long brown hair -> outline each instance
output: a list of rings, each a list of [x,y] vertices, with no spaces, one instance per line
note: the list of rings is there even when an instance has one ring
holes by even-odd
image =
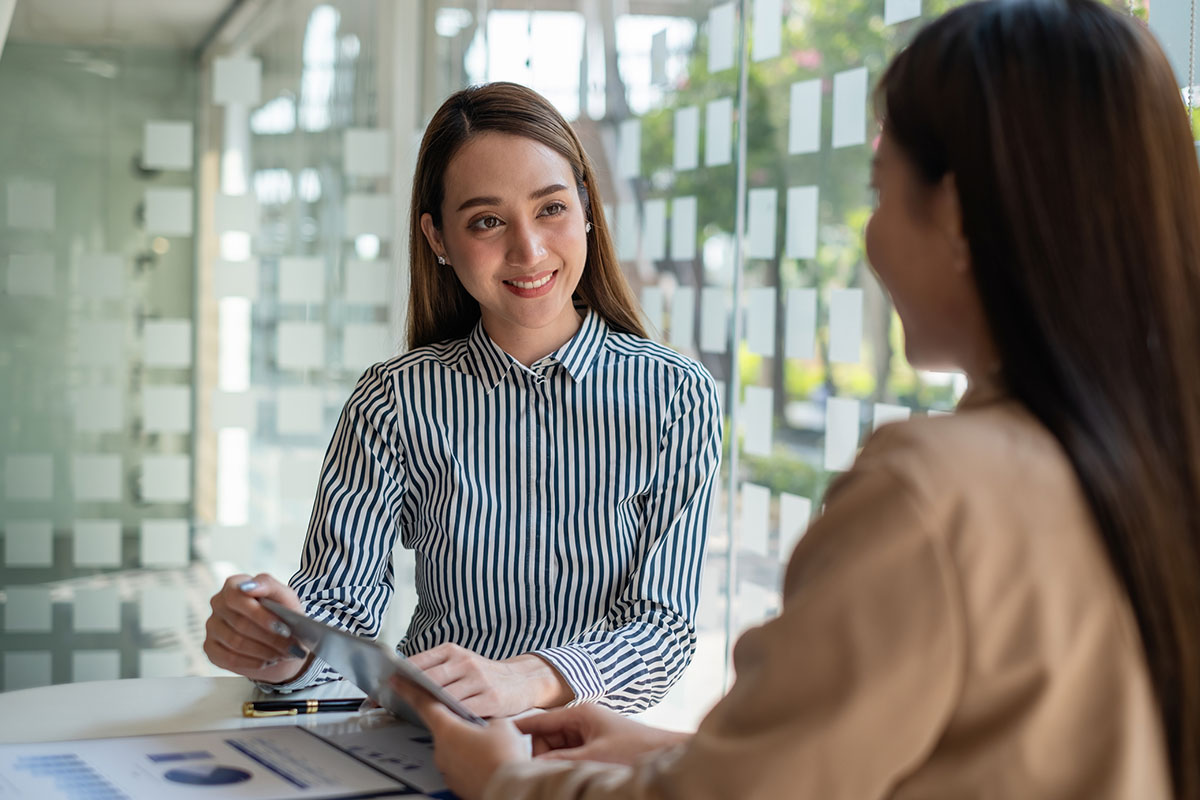
[[[432,118],[421,142],[413,183],[410,222],[410,263],[411,277],[408,318],[408,346],[412,348],[467,335],[480,318],[480,308],[474,298],[463,288],[451,269],[437,265],[436,256],[420,230],[421,215],[430,213],[435,227],[441,230],[445,172],[455,153],[474,136],[488,131],[523,136],[551,148],[570,164],[586,217],[593,223],[584,267],[575,295],[583,304],[599,313],[613,329],[646,337],[633,295],[621,269],[597,191],[597,182],[591,162],[572,128],[546,99],[529,88],[514,83],[498,82],[462,90],[450,96]]]
[[[1091,0],[987,0],[958,8],[925,28],[890,65],[876,92],[877,111],[886,129],[930,184],[954,174],[976,279],[1009,388],[1060,440],[1078,475],[1116,569],[1133,603],[1157,696],[1178,797],[1200,799],[1200,170],[1177,83],[1157,43],[1139,24]]]

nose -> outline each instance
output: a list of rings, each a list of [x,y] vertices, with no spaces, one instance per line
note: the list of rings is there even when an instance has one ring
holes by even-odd
[[[532,266],[542,261],[547,254],[540,234],[535,225],[525,222],[510,223],[509,227],[506,257],[509,264],[516,266]]]

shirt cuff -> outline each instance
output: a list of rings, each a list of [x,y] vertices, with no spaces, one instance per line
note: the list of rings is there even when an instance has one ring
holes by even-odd
[[[605,681],[600,669],[587,650],[578,646],[568,645],[534,651],[534,655],[541,657],[549,663],[559,672],[570,687],[575,696],[567,706],[596,701],[604,697],[607,693]]]
[[[258,688],[267,693],[286,694],[306,688],[310,686],[342,679],[339,673],[334,670],[321,658],[315,656],[306,670],[291,681],[281,684],[273,684],[254,681]]]

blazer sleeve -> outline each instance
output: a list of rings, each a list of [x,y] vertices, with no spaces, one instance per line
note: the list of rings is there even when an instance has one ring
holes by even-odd
[[[695,619],[714,486],[720,469],[722,426],[715,381],[699,366],[682,381],[672,397],[657,456],[656,477],[643,513],[640,558],[619,596],[615,598],[602,627],[563,646],[536,651],[562,674],[575,693],[574,703],[596,700],[611,708],[628,713],[644,710],[661,700],[689,664],[696,645]]]
[[[632,768],[586,764],[577,766],[537,761],[503,767],[488,786],[488,799],[601,798],[742,798],[752,800],[785,797],[831,800],[884,797],[932,751],[953,712],[963,683],[965,659],[964,613],[957,575],[945,543],[924,527],[918,500],[895,469],[868,465],[849,472],[830,490],[824,515],[815,522],[791,558],[781,616],[744,634],[735,649],[736,683],[685,746],[649,757]]]

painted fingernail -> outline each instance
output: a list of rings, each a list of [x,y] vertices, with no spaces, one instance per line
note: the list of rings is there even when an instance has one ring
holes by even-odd
[[[289,652],[293,657],[298,658],[303,658],[306,656],[306,652],[298,645],[293,644],[289,648]]]
[[[258,583],[253,580],[248,580],[238,585],[238,587],[241,591],[246,592],[252,591],[258,587]]]
[[[278,659],[272,659],[264,663],[264,668],[275,666],[278,662]]]
[[[271,622],[271,630],[282,637],[290,637],[291,633],[290,628],[282,622],[278,621]]]

